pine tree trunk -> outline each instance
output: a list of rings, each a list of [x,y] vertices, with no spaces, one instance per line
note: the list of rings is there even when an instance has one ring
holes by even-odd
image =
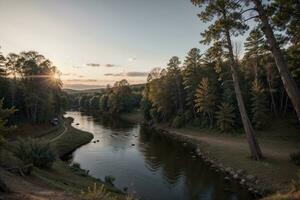
[[[299,123],[300,121],[300,92],[296,84],[296,83],[292,77],[290,72],[288,69],[287,64],[282,53],[274,35],[272,28],[267,17],[265,9],[263,7],[261,0],[252,0],[256,7],[256,9],[259,15],[259,17],[263,26],[263,31],[266,37],[277,66],[280,75],[285,89],[292,103],[297,115],[298,119]]]
[[[247,114],[246,110],[242,96],[241,91],[239,84],[238,76],[236,70],[236,66],[237,66],[236,62],[234,58],[233,50],[229,30],[227,30],[226,33],[227,47],[229,51],[230,63],[231,70],[234,87],[238,104],[238,106],[242,120],[243,125],[246,135],[250,150],[251,154],[251,157],[256,160],[260,160],[262,157],[262,153],[258,143],[255,137],[255,133]]]

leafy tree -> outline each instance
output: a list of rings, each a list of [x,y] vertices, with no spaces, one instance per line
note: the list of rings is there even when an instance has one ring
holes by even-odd
[[[267,110],[266,105],[267,101],[265,93],[265,91],[262,84],[258,81],[253,81],[251,89],[252,99],[251,97],[252,105],[251,103],[252,113],[252,122],[253,122],[256,129],[260,129],[265,125],[267,118]]]
[[[227,54],[229,60],[233,82],[239,109],[243,124],[247,137],[251,153],[251,155],[254,159],[259,160],[262,156],[261,150],[255,137],[254,131],[247,114],[242,95],[238,77],[237,68],[238,64],[236,61],[233,51],[232,40],[231,36],[237,36],[244,33],[248,29],[240,12],[242,8],[239,1],[231,0],[191,0],[193,4],[197,5],[204,8],[198,16],[204,23],[211,22],[208,28],[201,34],[203,38],[202,43],[207,44],[218,42],[224,45],[228,51]]]
[[[7,72],[5,64],[6,63],[6,59],[2,54],[0,51],[0,77],[2,77],[2,78],[7,76]]]
[[[7,125],[8,121],[7,118],[14,114],[16,111],[17,110],[13,107],[14,108],[4,108],[4,99],[0,99],[0,145],[3,141],[3,134],[11,130],[14,127],[8,126]]]
[[[107,94],[103,94],[100,98],[99,102],[99,106],[100,112],[107,112],[108,110],[108,96]]]
[[[99,96],[93,96],[89,101],[89,108],[96,110],[100,109],[99,108],[99,103],[100,99]]]
[[[222,104],[218,106],[218,110],[219,109],[216,113],[217,125],[222,132],[227,132],[233,129],[234,125],[235,119],[234,107],[228,103],[220,103]]]
[[[210,123],[210,127],[212,127],[213,123],[213,113],[215,105],[216,97],[213,90],[212,86],[210,86],[208,78],[203,78],[200,83],[196,91],[195,96],[195,107],[199,113],[203,113],[204,116],[207,116]]]

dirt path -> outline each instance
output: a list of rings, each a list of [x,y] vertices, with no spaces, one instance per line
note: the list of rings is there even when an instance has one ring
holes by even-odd
[[[248,151],[249,147],[245,137],[239,137],[223,136],[211,134],[198,134],[192,131],[183,130],[169,129],[172,133],[178,134],[189,138],[194,139],[212,146],[218,146],[226,149],[227,148],[245,151]],[[290,141],[289,142],[283,141],[275,141],[263,139],[259,139],[259,142],[263,153],[264,153],[265,157],[272,157],[274,156],[279,158],[286,159],[289,157],[290,153],[295,152],[300,150],[300,148],[297,143],[297,142],[294,143]]]
[[[198,141],[204,152],[208,153],[210,157],[229,167],[236,169],[245,169],[247,173],[258,177],[261,182],[261,186],[272,190],[281,189],[288,186],[297,176],[299,168],[290,161],[290,153],[297,152],[300,150],[299,141],[291,139],[287,140],[279,139],[281,138],[263,137],[258,139],[264,156],[264,159],[260,161],[255,161],[251,159],[248,144],[244,135],[235,136],[231,135],[224,135],[186,129],[167,129],[170,133],[193,139],[194,141]]]
[[[50,188],[49,186],[44,184],[37,180],[34,180],[34,178],[30,177],[30,181],[28,177],[21,177],[10,173],[0,168],[0,177],[5,183],[9,188],[13,188],[13,189],[12,193],[4,194],[0,194],[0,199],[7,200],[74,200],[78,199],[78,198],[71,194],[66,192]]]
[[[64,131],[63,129],[62,133],[57,136],[53,137],[55,138],[50,139],[49,143],[50,142],[51,143],[57,140],[62,136],[68,131],[68,128],[64,122],[64,126],[63,124],[64,128]]]

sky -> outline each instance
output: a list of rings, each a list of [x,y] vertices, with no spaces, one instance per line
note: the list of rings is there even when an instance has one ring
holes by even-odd
[[[34,50],[39,52],[52,61],[62,73],[61,77],[65,88],[81,89],[105,86],[125,78],[132,84],[142,83],[146,82],[147,74],[153,67],[164,67],[172,56],[178,56],[183,61],[186,54],[192,48],[197,46],[203,53],[207,47],[200,44],[200,34],[207,25],[202,24],[196,14],[200,12],[200,8],[193,6],[189,0],[58,0],[0,0],[0,22],[1,26],[0,37],[1,50],[5,55],[11,52],[18,53],[22,51]]]

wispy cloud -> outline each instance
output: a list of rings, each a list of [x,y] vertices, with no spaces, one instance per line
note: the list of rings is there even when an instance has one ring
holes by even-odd
[[[101,65],[97,63],[87,63],[86,66],[95,67],[100,67]]]
[[[148,73],[146,72],[129,72],[125,73],[107,73],[103,75],[108,76],[121,76],[136,77],[144,77],[148,76]]]
[[[137,60],[138,59],[134,57],[130,57],[129,59],[128,57],[128,61],[133,62]]]
[[[69,79],[65,80],[65,82],[97,82],[97,80],[95,79]]]
[[[116,67],[116,65],[114,64],[109,64],[111,63],[105,64],[93,63],[89,63],[87,64],[86,65],[86,66],[93,67]]]
[[[141,77],[148,76],[148,73],[146,72],[128,72],[126,75],[130,77]]]

